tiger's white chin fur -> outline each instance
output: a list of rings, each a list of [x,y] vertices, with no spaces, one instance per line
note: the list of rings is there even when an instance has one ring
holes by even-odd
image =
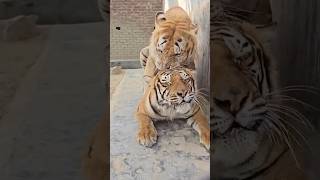
[[[211,165],[213,169],[212,175],[213,174],[215,178],[231,178],[231,179],[236,177],[240,179],[250,178],[254,174],[268,167],[271,163],[275,161],[284,150],[285,152],[285,147],[281,145],[276,145],[269,139],[267,135],[267,130],[263,126],[265,120],[263,120],[261,124],[254,130],[251,130],[240,127],[234,128],[222,135],[215,137],[212,142],[213,146],[216,147],[214,156],[211,156]]]
[[[261,127],[259,127],[255,130],[251,130],[245,129],[241,127],[236,127],[238,128],[233,128],[224,134],[219,136],[215,136],[212,142],[215,147],[220,147],[215,150],[215,156],[212,155],[213,161],[222,161],[227,168],[229,168],[245,162],[257,151],[260,144],[263,140],[263,133]]]
[[[173,104],[169,101],[167,101],[168,103],[164,106],[158,106],[159,111],[160,111],[162,116],[167,117],[169,117],[169,119],[167,118],[158,118],[156,119],[163,120],[168,120],[181,119],[186,117],[186,114],[190,114],[195,104],[195,102],[194,101],[186,102],[182,102],[178,104]]]

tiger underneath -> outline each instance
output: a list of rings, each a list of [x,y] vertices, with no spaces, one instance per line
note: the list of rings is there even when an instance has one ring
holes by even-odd
[[[157,131],[152,121],[183,119],[199,133],[200,139],[200,143],[204,145],[208,151],[210,148],[210,131],[208,119],[201,108],[198,104],[196,98],[196,89],[192,70],[180,67],[172,69],[160,70],[152,80],[150,81],[143,97],[139,103],[135,116],[138,122],[139,128],[137,135],[137,142],[144,146],[150,147],[156,143],[157,139]]]

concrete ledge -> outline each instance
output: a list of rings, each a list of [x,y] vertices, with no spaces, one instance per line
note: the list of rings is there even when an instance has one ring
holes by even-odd
[[[110,66],[112,67],[116,66],[120,66],[124,69],[139,69],[141,68],[140,61],[137,59],[128,59],[124,60],[119,59],[115,60],[111,60],[110,62]]]

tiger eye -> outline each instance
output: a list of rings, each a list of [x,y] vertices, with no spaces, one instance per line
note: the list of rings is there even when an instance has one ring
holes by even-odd
[[[168,39],[169,37],[170,36],[166,35],[162,37],[164,39]]]
[[[182,42],[182,38],[180,38],[176,40],[179,42]]]
[[[168,87],[168,85],[169,84],[165,83],[160,84],[164,87]]]

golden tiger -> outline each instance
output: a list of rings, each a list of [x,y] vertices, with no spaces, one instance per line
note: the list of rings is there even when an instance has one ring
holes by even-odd
[[[138,106],[135,116],[139,124],[139,128],[137,136],[137,140],[141,145],[150,147],[157,142],[157,131],[152,121],[182,119],[186,119],[188,124],[192,126],[199,134],[200,138],[200,143],[204,145],[208,149],[210,149],[210,130],[208,120],[200,107],[196,101],[196,92],[194,79],[191,70],[184,68],[176,68],[174,69],[160,70],[154,78],[150,81],[143,97]]]
[[[166,13],[160,12],[157,13],[155,19],[155,28],[150,39],[150,43],[148,47],[144,48],[140,51],[140,59],[141,65],[145,68],[144,73],[144,78],[147,84],[157,72],[157,70],[161,70],[166,69],[173,66],[181,66],[186,67],[190,69],[195,69],[194,61],[196,58],[195,50],[196,46],[196,40],[195,36],[197,32],[197,26],[192,23],[190,18],[186,12],[180,7],[174,7],[169,9]]]

